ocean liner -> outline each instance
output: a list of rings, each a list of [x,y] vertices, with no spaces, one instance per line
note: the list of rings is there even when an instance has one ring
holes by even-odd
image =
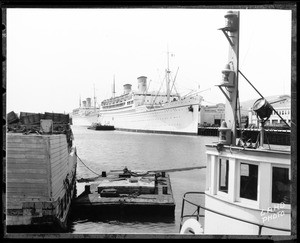
[[[97,122],[97,119],[99,111],[99,107],[97,107],[97,103],[95,95],[95,88],[94,91],[94,101],[92,106],[91,102],[91,98],[89,97],[84,100],[81,103],[81,98],[79,102],[79,107],[73,110],[71,114],[70,113],[72,120],[72,125],[85,126],[89,126]]]
[[[166,93],[151,91],[153,92],[148,92],[149,84],[147,87],[147,77],[143,76],[138,77],[138,91],[131,90],[132,84],[124,84],[124,94],[114,97],[114,87],[112,97],[101,102],[98,122],[104,125],[114,126],[116,130],[153,133],[179,134],[188,135],[197,135],[198,130],[199,110],[202,98],[197,91],[192,93],[192,94],[182,97],[177,93],[171,92],[174,87],[174,79],[171,86],[170,74],[169,67],[166,71],[165,79],[166,83]]]

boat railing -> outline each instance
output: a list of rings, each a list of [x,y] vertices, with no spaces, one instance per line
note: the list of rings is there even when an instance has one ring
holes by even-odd
[[[291,230],[289,229],[280,228],[276,227],[268,226],[258,223],[246,220],[231,216],[227,214],[219,212],[216,211],[190,201],[191,200],[186,199],[186,196],[190,194],[194,194],[205,195],[205,192],[186,192],[183,197],[182,204],[181,214],[180,227],[179,231],[181,230],[183,223],[184,218],[196,218],[198,222],[200,218],[201,217],[205,218],[205,215],[200,213],[201,208],[204,212],[206,210],[211,212],[217,214],[236,220],[244,222],[250,224],[258,226],[258,235],[261,235],[262,229],[262,228],[266,228],[280,231],[291,232]],[[196,207],[196,209],[193,214],[189,215],[184,215],[184,211],[185,203],[191,204],[192,205]]]

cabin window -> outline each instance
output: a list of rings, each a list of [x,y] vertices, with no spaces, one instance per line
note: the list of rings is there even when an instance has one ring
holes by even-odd
[[[244,163],[240,163],[240,197],[252,200],[257,200],[257,196],[258,178],[258,165]]]
[[[272,172],[272,203],[281,203],[290,204],[290,182],[289,169],[287,168],[273,167]]]
[[[228,184],[229,166],[229,160],[220,159],[219,162],[219,191],[223,192],[228,193]]]

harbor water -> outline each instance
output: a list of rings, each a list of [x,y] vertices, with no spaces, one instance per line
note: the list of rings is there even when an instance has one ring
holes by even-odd
[[[122,170],[125,166],[130,170],[159,170],[201,166],[206,165],[206,161],[205,144],[216,142],[218,137],[171,135],[141,133],[114,131],[97,131],[88,129],[84,126],[72,126],[78,158],[77,173],[77,179],[84,178],[89,178],[98,176],[85,167],[87,166],[93,171],[99,174],[103,171],[118,170]],[[174,217],[168,218],[157,216],[147,217],[140,215],[121,216],[112,218],[94,214],[93,218],[78,218],[71,216],[69,232],[83,234],[177,234],[179,233],[182,198],[185,192],[190,191],[204,191],[205,187],[205,168],[192,170],[169,172],[174,199],[176,204]],[[77,195],[84,191],[85,183],[77,183]],[[203,198],[195,198],[196,201],[203,201]]]

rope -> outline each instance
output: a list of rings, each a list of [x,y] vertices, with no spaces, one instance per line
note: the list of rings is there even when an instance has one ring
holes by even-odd
[[[99,176],[102,176],[91,169],[81,160],[77,154],[77,152],[75,152],[76,157],[77,157],[84,166],[89,170],[95,174]]]
[[[179,168],[159,170],[150,170],[147,172],[172,172],[183,171],[190,170],[199,169],[206,168],[206,166],[199,166],[195,167],[191,167]]]

